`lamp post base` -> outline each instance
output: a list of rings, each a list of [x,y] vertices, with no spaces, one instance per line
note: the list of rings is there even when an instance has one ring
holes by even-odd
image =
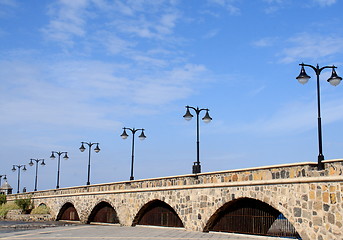
[[[325,167],[323,162],[322,161],[324,160],[324,156],[320,154],[319,156],[318,154],[318,170],[325,170]]]
[[[134,180],[134,177],[132,175],[130,178],[130,181]]]
[[[192,171],[193,169],[192,173],[195,174],[201,173],[201,165],[199,164],[196,163],[198,162],[194,162],[193,168]]]

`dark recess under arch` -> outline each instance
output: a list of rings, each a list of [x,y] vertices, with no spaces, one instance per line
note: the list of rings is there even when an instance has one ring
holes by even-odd
[[[181,220],[175,211],[171,206],[164,202],[159,200],[154,200],[150,202],[143,206],[136,216],[133,222],[132,226],[139,225],[151,225],[155,226],[176,227],[184,227],[184,226]]]
[[[79,216],[73,204],[68,202],[69,203],[64,204],[59,213],[56,220],[63,220],[80,221]]]
[[[212,231],[225,232],[249,234],[286,237],[301,239],[293,226],[278,210],[267,204],[261,201],[249,198],[240,198],[227,203],[219,209],[216,212],[209,220],[204,230],[205,232]]]
[[[114,224],[119,223],[119,220],[116,212],[112,206],[109,203],[105,202],[101,202],[95,206],[90,215],[88,219],[87,223],[94,222],[110,223]]]

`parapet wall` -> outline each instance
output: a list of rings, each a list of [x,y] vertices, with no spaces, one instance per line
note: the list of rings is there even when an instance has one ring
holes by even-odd
[[[279,165],[233,170],[194,174],[139,180],[90,185],[88,186],[80,186],[40,191],[34,192],[9,195],[7,199],[9,201],[26,196],[31,193],[33,199],[37,197],[44,197],[60,195],[78,195],[103,192],[118,192],[129,191],[127,192],[147,191],[170,188],[173,189],[193,188],[196,186],[209,186],[213,184],[217,185],[221,183],[234,186],[236,184],[240,186],[246,185],[277,184],[303,182],[311,182],[311,178],[315,178],[322,177],[322,181],[336,181],[336,177],[343,177],[343,159],[324,161],[325,165],[325,170],[317,171],[317,164],[313,162],[309,162]]]

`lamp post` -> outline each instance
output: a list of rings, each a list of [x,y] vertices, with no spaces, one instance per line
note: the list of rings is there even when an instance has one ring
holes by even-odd
[[[66,160],[70,159],[69,158],[67,154],[67,152],[62,152],[52,151],[52,153],[50,157],[51,159],[55,159],[56,158],[54,154],[56,154],[54,153],[58,154],[58,165],[57,178],[57,182],[56,189],[60,188],[59,187],[59,183],[60,167],[60,157],[63,153],[64,155],[63,159],[64,158]]]
[[[36,162],[35,180],[35,186],[34,191],[37,191],[37,186],[38,170],[38,163],[41,162],[41,164],[39,165],[44,166],[46,165],[44,161],[44,159],[30,159],[29,165],[32,167],[34,164],[33,160],[34,161]]]
[[[196,130],[197,136],[197,160],[198,161],[194,162],[193,168],[192,170],[193,174],[201,173],[200,157],[199,156],[200,150],[199,131],[199,115],[201,111],[206,111],[206,113],[204,117],[201,119],[206,123],[207,123],[211,122],[212,118],[209,115],[209,109],[205,109],[203,108],[201,109],[193,107],[187,105],[186,108],[187,109],[185,115],[183,116],[185,120],[190,121],[193,117],[194,116],[190,113],[190,109],[193,109],[195,112],[197,116],[197,132]]]
[[[98,147],[99,143],[94,143],[88,142],[90,143],[85,142],[81,142],[82,144],[80,148],[78,149],[82,152],[84,152],[86,148],[85,149],[84,144],[87,144],[89,148],[89,152],[88,167],[88,178],[87,185],[90,185],[90,171],[91,163],[90,163],[91,149],[92,145],[96,144],[96,148],[95,146],[94,150],[97,154],[100,150],[99,145]]]
[[[1,186],[1,178],[4,177],[5,182],[7,179],[6,175],[0,175],[0,188]]]
[[[144,140],[146,137],[144,133],[144,130],[146,129],[142,129],[128,128],[124,127],[123,133],[121,135],[122,139],[127,139],[128,135],[126,132],[126,130],[130,130],[132,133],[132,155],[131,160],[132,158],[131,165],[131,173],[130,180],[134,180],[133,172],[134,156],[134,139],[135,134],[137,131],[141,131],[141,135],[140,133],[139,138],[140,140]]]
[[[12,171],[15,172],[17,168],[18,170],[18,186],[17,193],[19,193],[20,185],[20,170],[23,166],[23,169],[21,170],[25,171],[27,170],[25,165],[13,165]]]
[[[313,69],[317,77],[317,97],[318,119],[318,143],[319,147],[318,164],[318,170],[322,170],[324,169],[324,165],[322,161],[324,160],[324,157],[322,149],[322,130],[321,117],[320,96],[320,91],[319,76],[323,69],[330,68],[332,69],[332,73],[331,77],[327,80],[331,85],[336,86],[339,84],[342,79],[342,78],[338,76],[335,70],[336,66],[326,66],[319,68],[318,63],[316,67],[308,64],[300,63],[302,64],[298,64],[301,66],[301,71],[299,75],[299,76],[295,78],[302,84],[306,84],[311,77],[310,76],[306,74],[304,66],[309,67]]]

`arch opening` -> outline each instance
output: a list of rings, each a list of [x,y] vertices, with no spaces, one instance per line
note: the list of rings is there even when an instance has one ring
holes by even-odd
[[[150,225],[154,226],[175,227],[184,227],[184,226],[180,218],[172,207],[166,203],[162,201],[158,200],[154,200],[150,202],[143,206],[136,216],[133,222],[132,226],[139,225]]]
[[[249,198],[240,198],[225,204],[224,206],[217,210],[215,214],[210,218],[204,231],[211,231],[224,232],[248,234],[261,235],[280,237],[288,237],[297,239],[301,239],[294,227],[281,212],[269,205],[261,201]]]
[[[90,215],[87,222],[88,224],[92,222],[110,223],[115,224],[119,223],[119,219],[115,210],[109,203],[105,202],[101,202],[95,206]]]
[[[69,202],[64,204],[59,213],[56,220],[58,221],[61,220],[80,221],[79,216],[73,204]]]

